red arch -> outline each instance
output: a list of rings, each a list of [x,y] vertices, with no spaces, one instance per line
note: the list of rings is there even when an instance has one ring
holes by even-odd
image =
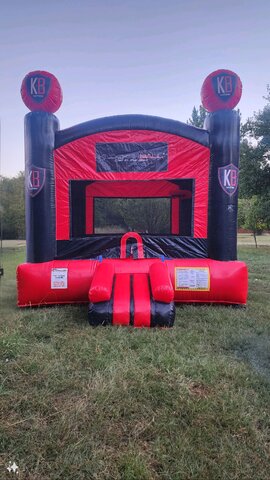
[[[142,237],[136,232],[128,232],[122,236],[121,239],[121,245],[120,258],[126,258],[126,245],[128,239],[133,238],[137,240],[138,252],[138,258],[140,259],[144,258],[143,245]]]

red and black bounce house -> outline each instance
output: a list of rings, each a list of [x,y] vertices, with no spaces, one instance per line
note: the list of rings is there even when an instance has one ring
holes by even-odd
[[[41,71],[30,72],[24,79],[22,85],[22,98],[31,111],[25,118],[26,170],[26,222],[27,262],[17,267],[18,305],[22,307],[74,303],[89,303],[89,320],[91,325],[133,325],[137,327],[173,326],[175,313],[175,303],[200,303],[245,305],[247,298],[247,266],[237,260],[237,217],[239,138],[239,113],[233,109],[241,98],[242,85],[239,76],[228,70],[218,70],[207,77],[202,88],[202,102],[208,112],[203,130],[174,120],[144,115],[122,115],[93,120],[61,131],[55,113],[62,103],[61,87],[54,75]]]

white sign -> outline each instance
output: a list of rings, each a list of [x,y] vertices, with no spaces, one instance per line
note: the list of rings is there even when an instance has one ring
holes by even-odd
[[[68,268],[53,268],[51,271],[51,289],[67,289],[68,287]]]
[[[189,267],[190,268],[184,267],[176,267],[175,272],[175,286],[176,290],[189,290],[206,291],[210,291],[210,279],[209,268],[205,267],[197,267],[193,268]]]

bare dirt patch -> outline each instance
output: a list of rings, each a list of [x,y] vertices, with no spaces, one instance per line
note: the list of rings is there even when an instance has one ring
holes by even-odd
[[[3,248],[14,248],[25,247],[26,243],[26,241],[24,240],[3,240],[2,243]]]
[[[255,246],[254,238],[252,233],[239,233],[237,237],[237,241],[238,245],[248,245]],[[266,234],[259,235],[256,237],[258,246],[270,246],[270,234],[268,233],[264,233]]]

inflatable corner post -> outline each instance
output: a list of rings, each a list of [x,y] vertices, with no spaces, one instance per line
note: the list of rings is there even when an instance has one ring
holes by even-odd
[[[54,113],[61,106],[62,96],[60,84],[52,74],[42,71],[31,72],[24,78],[21,91],[24,102],[31,111],[25,118],[26,219],[27,263],[18,266],[17,274],[18,303],[20,307],[87,302],[90,325],[132,325],[136,327],[171,327],[174,323],[175,303],[200,303],[245,305],[247,300],[248,280],[247,267],[243,262],[237,261],[237,214],[239,143],[239,115],[233,109],[241,98],[242,86],[239,76],[228,70],[218,70],[207,77],[202,86],[202,103],[208,112],[203,129],[165,118],[141,115],[128,115],[108,117],[94,120],[62,130]]]

